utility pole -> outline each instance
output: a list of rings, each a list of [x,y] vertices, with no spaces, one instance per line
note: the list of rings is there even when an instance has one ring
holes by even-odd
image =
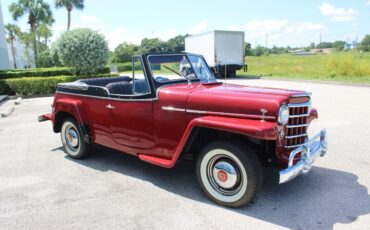
[[[321,44],[322,40],[322,36],[320,32],[319,40],[319,44]]]
[[[266,32],[266,48],[268,48],[268,34]]]

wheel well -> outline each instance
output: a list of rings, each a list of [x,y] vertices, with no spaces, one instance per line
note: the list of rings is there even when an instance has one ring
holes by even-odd
[[[261,163],[266,164],[276,162],[275,155],[275,141],[270,141],[262,140],[250,137],[242,134],[221,130],[213,129],[202,127],[194,127],[191,132],[181,156],[186,159],[196,159],[199,154],[205,146],[214,141],[219,140],[227,141],[240,142],[244,143],[248,145],[253,149],[256,150],[256,155],[260,158]]]
[[[55,132],[57,133],[61,131],[62,122],[67,118],[69,117],[74,118],[70,113],[64,112],[58,112],[55,116],[55,118],[54,131]]]

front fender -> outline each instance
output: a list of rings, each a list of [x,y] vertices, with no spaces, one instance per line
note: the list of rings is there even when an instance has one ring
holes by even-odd
[[[208,116],[204,116],[202,117],[194,118],[189,124],[184,133],[175,153],[171,159],[165,159],[142,154],[138,155],[141,160],[149,162],[153,164],[168,168],[173,167],[180,156],[190,136],[191,132],[194,127],[203,127],[226,131],[241,134],[259,139],[268,140],[276,140],[277,131],[276,130],[276,123],[267,121],[256,120],[252,120],[237,118],[226,117]]]
[[[277,133],[276,128],[276,124],[275,122],[256,120],[251,120],[247,119],[226,117],[209,116],[202,117],[196,118],[190,122],[189,126],[193,127],[197,126],[226,131],[241,134],[252,137],[257,139],[270,140],[276,140],[276,135]]]

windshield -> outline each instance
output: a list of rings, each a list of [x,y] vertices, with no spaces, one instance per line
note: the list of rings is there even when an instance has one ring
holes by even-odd
[[[187,80],[199,80],[203,82],[212,82],[216,81],[216,80],[201,56],[180,54],[182,55],[150,55],[148,58],[148,62],[153,76],[156,81],[161,83],[174,81]]]

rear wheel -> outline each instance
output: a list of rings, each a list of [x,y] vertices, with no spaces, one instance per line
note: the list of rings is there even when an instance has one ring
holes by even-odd
[[[238,143],[220,142],[214,142],[205,147],[198,159],[196,169],[198,181],[204,191],[210,199],[217,203],[230,207],[240,207],[250,202],[262,186],[263,174],[260,162],[252,150],[246,145]]]
[[[90,153],[91,149],[91,144],[86,143],[83,139],[82,136],[83,136],[79,126],[75,119],[71,118],[66,118],[63,122],[61,129],[61,138],[65,152],[71,157],[76,159],[80,159],[86,157]]]

